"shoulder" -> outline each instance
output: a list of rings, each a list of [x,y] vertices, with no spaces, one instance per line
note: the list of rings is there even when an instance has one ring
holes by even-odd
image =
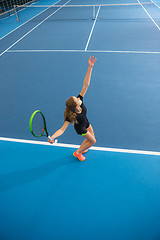
[[[79,98],[81,98],[79,99],[83,101],[83,98],[80,94],[76,97]]]
[[[65,118],[65,122],[71,123],[70,122],[70,121],[68,117]]]

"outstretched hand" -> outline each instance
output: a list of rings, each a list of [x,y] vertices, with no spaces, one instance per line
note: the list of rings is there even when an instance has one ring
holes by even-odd
[[[93,64],[97,61],[96,57],[95,59],[93,55],[91,59],[91,55],[88,61],[89,66],[92,67],[95,65]]]
[[[54,143],[54,140],[51,136],[52,142],[48,137],[48,142],[52,144]]]

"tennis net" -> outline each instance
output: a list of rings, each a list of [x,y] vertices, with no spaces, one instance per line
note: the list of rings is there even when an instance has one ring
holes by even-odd
[[[31,5],[31,4],[36,2],[39,0],[0,0],[0,19],[2,19],[6,17],[8,17],[15,13],[14,6],[17,5],[26,5],[27,7],[27,4]]]
[[[152,2],[135,3],[113,4],[105,4],[83,5],[72,5],[68,4],[60,5],[22,5],[18,5],[14,6],[15,12],[16,17],[17,21],[25,21],[29,17],[34,21],[64,21],[77,20],[79,21],[84,20],[88,21],[97,19],[102,20],[112,21],[116,20],[121,21],[130,21],[137,20],[144,21],[149,20],[147,14],[146,15],[143,8],[147,9],[159,11],[159,17],[156,11],[156,18],[160,17],[160,2],[156,2],[150,1]]]

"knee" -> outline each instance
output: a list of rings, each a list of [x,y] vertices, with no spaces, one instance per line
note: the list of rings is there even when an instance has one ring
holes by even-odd
[[[96,139],[94,138],[92,142],[94,146],[95,142],[96,144]]]

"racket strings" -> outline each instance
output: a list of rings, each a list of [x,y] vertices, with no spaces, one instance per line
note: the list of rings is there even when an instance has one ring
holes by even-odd
[[[32,130],[34,134],[34,135],[39,136],[40,136],[44,135],[45,129],[45,125],[43,117],[40,112],[37,112],[33,118],[32,123]]]

